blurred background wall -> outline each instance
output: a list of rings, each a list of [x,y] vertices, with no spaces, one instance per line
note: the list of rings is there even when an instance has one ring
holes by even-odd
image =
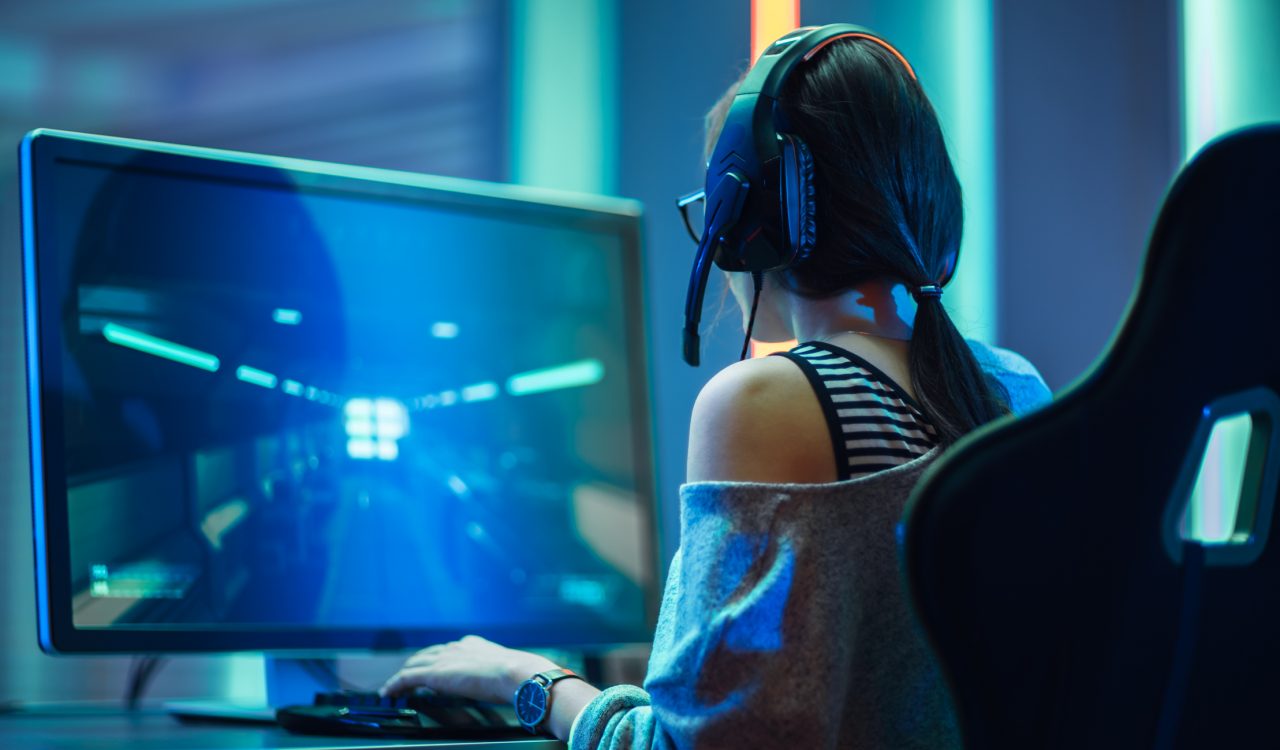
[[[20,293],[16,149],[23,132],[48,127],[622,195],[644,201],[648,322],[664,553],[676,545],[676,488],[683,478],[688,414],[701,384],[736,355],[740,335],[736,313],[726,315],[704,340],[704,367],[693,371],[679,360],[679,334],[691,247],[672,200],[701,183],[702,114],[749,63],[751,1],[595,0],[139,0],[11,0],[0,5],[0,536],[0,701],[118,697],[128,663],[122,658],[57,659],[40,654],[35,641]],[[1182,160],[1205,139],[1236,123],[1277,117],[1276,44],[1267,1],[1108,0],[804,0],[799,11],[803,24],[849,21],[869,25],[894,40],[914,63],[940,114],[966,191],[967,223],[961,275],[947,301],[966,334],[1017,349],[1037,364],[1055,390],[1086,372],[1112,333],[1131,291],[1156,206]],[[183,657],[161,673],[151,695],[216,697],[260,691],[261,661],[250,657]],[[1187,74],[1207,67],[1192,94],[1227,113],[1186,136]],[[1268,81],[1220,95],[1232,81]],[[1186,35],[1196,19],[1213,34]]]
[[[93,0],[0,3],[0,470],[3,571],[0,580],[0,699],[55,700],[120,696],[124,686],[127,658],[59,659],[40,654],[35,639],[29,478],[23,364],[16,146],[24,132],[38,126],[494,180],[511,178],[511,9],[505,0],[432,0],[428,2],[316,0],[123,0],[106,4]],[[174,660],[157,676],[153,696],[237,695],[249,699],[262,692],[261,658],[186,658]]]

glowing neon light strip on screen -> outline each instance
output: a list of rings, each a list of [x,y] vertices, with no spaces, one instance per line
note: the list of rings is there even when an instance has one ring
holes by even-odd
[[[273,311],[273,319],[275,323],[286,325],[297,325],[301,323],[302,315],[300,311],[292,309],[282,308],[278,308]]]
[[[275,388],[277,381],[277,376],[271,373],[247,366],[241,366],[237,368],[236,377],[242,381],[266,388]]]
[[[461,391],[462,401],[471,402],[490,400],[497,397],[499,389],[496,383],[490,382],[486,382],[464,387]]]
[[[217,356],[207,353],[113,323],[107,323],[103,328],[103,335],[111,343],[175,362],[210,372],[216,372],[221,364]]]
[[[587,386],[600,382],[604,375],[603,363],[595,359],[585,359],[567,364],[527,372],[515,375],[507,380],[506,389],[512,395],[528,395],[553,390]]]

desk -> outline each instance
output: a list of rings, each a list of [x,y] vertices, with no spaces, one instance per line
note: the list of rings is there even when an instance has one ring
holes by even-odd
[[[127,712],[117,708],[81,707],[38,707],[0,715],[0,748],[30,750],[235,750],[243,748],[306,750],[349,750],[353,748],[466,748],[476,750],[563,750],[566,746],[559,741],[529,737],[520,739],[479,741],[373,740],[353,737],[339,738],[292,735],[277,726],[216,723],[181,723],[158,708]]]

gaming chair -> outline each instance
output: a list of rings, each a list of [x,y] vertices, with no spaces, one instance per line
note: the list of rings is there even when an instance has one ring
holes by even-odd
[[[1280,167],[1280,124],[1237,131],[1207,146],[1177,177],[1158,216],[1135,294],[1115,337],[1089,374],[1043,409],[1020,419],[1003,419],[964,438],[937,461],[916,487],[905,511],[902,550],[910,598],[952,690],[966,748],[1195,748],[1280,746],[1280,539],[1270,543],[1280,464]],[[1253,418],[1236,531],[1228,544],[1186,542],[1178,529],[1211,428],[1218,419],[1244,412]]]

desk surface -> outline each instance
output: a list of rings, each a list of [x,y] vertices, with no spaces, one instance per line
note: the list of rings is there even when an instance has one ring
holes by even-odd
[[[348,750],[356,748],[465,748],[476,750],[563,750],[564,744],[553,740],[534,738],[479,741],[374,740],[353,737],[337,738],[292,735],[277,726],[216,723],[182,723],[158,709],[145,709],[133,712],[101,708],[50,708],[0,714],[0,748],[22,748],[26,750],[114,750],[120,748],[135,750],[221,750],[247,748],[302,750]]]

